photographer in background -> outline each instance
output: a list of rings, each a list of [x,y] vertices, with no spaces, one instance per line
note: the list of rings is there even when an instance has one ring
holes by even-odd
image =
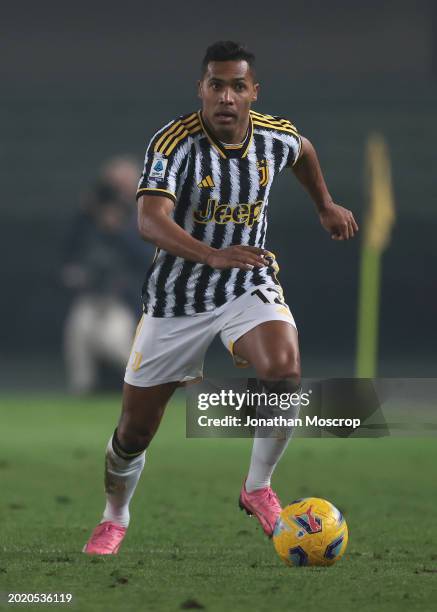
[[[137,287],[145,266],[153,255],[153,249],[140,240],[136,227],[135,193],[141,168],[135,160],[126,156],[111,159],[103,166],[98,181],[83,197],[80,208],[72,222],[70,233],[66,241],[61,278],[63,286],[72,293],[72,302],[64,326],[64,354],[69,391],[75,394],[86,394],[98,389],[100,364],[107,364],[123,370],[128,359],[136,323],[140,314],[137,310],[138,295],[132,289]]]

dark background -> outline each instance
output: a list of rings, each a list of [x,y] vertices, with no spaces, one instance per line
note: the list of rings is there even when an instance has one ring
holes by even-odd
[[[436,185],[437,99],[436,3],[423,1],[338,2],[262,2],[180,3],[100,2],[70,5],[52,2],[10,5],[3,13],[1,29],[2,137],[1,158],[2,296],[0,308],[0,381],[4,387],[62,387],[61,338],[69,299],[59,285],[60,252],[81,191],[93,180],[102,161],[117,153],[132,153],[142,158],[150,135],[173,117],[199,108],[195,86],[204,49],[217,38],[243,41],[257,56],[261,93],[256,110],[286,116],[315,144],[334,200],[352,209],[360,223],[365,203],[364,152],[367,135],[376,130],[386,138],[392,158],[397,218],[390,245],[384,256],[380,330],[380,376],[435,376],[437,291],[436,266],[437,189]],[[305,376],[353,375],[354,367],[360,238],[349,243],[334,243],[322,229],[309,199],[291,174],[284,172],[272,190],[268,248],[276,252],[281,268],[280,278],[299,327]],[[223,349],[213,350],[207,369],[233,371]]]

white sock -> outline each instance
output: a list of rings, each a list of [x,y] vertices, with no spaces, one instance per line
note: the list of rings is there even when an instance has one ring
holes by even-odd
[[[270,486],[271,478],[274,470],[285,450],[291,438],[292,428],[288,435],[284,435],[280,437],[263,438],[259,437],[254,438],[250,464],[249,470],[245,486],[247,492],[249,493],[255,490]]]
[[[106,448],[105,467],[105,479],[106,505],[101,522],[106,521],[112,521],[124,527],[128,527],[130,518],[129,509],[129,504],[134,492],[145,463],[145,451],[140,455],[132,459],[127,460],[122,458],[114,452],[112,444],[112,435]]]
[[[270,486],[272,475],[279,461],[288,445],[293,433],[294,427],[284,427],[277,428],[275,432],[261,427],[255,432],[249,469],[245,485],[247,493]],[[289,408],[286,417],[296,418],[299,414],[300,408],[300,404]],[[271,414],[263,414],[259,407],[256,414],[262,416],[274,416],[275,412],[274,409],[270,409]],[[271,437],[261,437],[263,434]]]

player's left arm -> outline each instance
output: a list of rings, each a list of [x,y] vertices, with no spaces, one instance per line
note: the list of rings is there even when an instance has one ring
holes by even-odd
[[[301,137],[302,144],[299,156],[292,168],[297,178],[309,193],[317,208],[321,224],[330,234],[334,240],[346,240],[352,238],[358,230],[358,226],[351,211],[339,205],[335,204],[327,188],[316,152],[312,144],[307,138]]]

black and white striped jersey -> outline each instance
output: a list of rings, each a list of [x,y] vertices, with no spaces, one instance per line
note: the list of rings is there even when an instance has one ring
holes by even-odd
[[[168,196],[174,203],[173,220],[195,238],[215,248],[222,248],[233,245],[250,245],[265,248],[269,191],[275,176],[285,167],[295,164],[300,152],[301,140],[295,127],[286,119],[250,111],[249,128],[244,142],[239,145],[226,145],[217,140],[205,124],[200,111],[172,120],[154,135],[146,151],[144,170],[139,183],[137,198],[147,194]],[[245,271],[237,269],[216,270],[206,265],[185,260],[158,249],[143,286],[143,300],[145,313],[157,317],[168,317],[194,314],[212,310],[241,295],[250,288],[269,282],[277,283],[273,270],[269,267]]]

